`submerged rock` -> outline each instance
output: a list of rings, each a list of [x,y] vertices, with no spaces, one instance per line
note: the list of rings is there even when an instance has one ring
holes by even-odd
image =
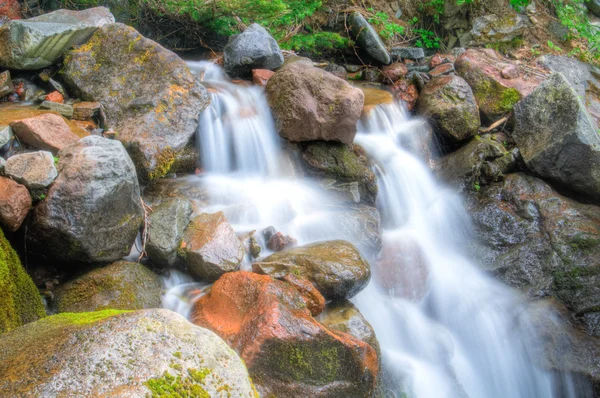
[[[8,178],[0,177],[0,226],[5,229],[12,232],[18,230],[32,207],[32,200],[28,189],[24,186]]]
[[[24,324],[38,320],[46,315],[41,296],[30,277],[22,266],[17,254],[12,248],[6,239],[2,230],[0,230],[0,334],[13,330]],[[0,374],[4,374],[1,365],[0,367]],[[6,337],[3,335],[0,342]]]
[[[215,281],[225,273],[237,270],[244,255],[244,247],[222,212],[211,214],[203,213],[191,220],[184,233],[182,246],[178,253],[187,266],[192,275],[205,281]]]
[[[198,125],[198,116],[210,102],[207,91],[192,74],[183,60],[154,42],[145,38],[132,28],[121,24],[111,24],[98,29],[87,43],[67,54],[63,71],[63,78],[74,94],[87,101],[96,101],[102,104],[106,118],[106,125],[118,133],[117,139],[123,142],[130,153],[142,180],[155,179],[165,176],[169,171],[178,152],[188,144]]]
[[[240,34],[232,36],[223,50],[224,54],[224,67],[227,73],[233,77],[247,78],[251,77],[253,69],[262,69],[273,70],[281,66],[284,61],[283,55],[275,39],[260,25],[253,23]]]
[[[447,76],[435,77],[427,84],[421,92],[417,104],[417,109],[419,114],[431,120],[441,135],[453,143],[461,142],[477,134],[480,124],[479,109],[472,91],[466,81],[459,76]]]
[[[54,180],[57,177],[58,173],[54,164],[54,159],[51,152],[44,151],[40,151],[14,155],[7,160],[5,168],[5,174],[10,177],[23,184],[30,189],[40,189],[47,188]]]
[[[73,45],[79,45],[87,41],[97,28],[104,25],[114,23],[114,17],[106,7],[96,7],[80,11],[60,10],[25,20],[16,20],[0,26],[0,66],[11,69],[20,69],[35,70],[50,66]]]
[[[292,284],[272,279],[268,276],[241,271],[224,275],[212,287],[211,291],[196,302],[192,317],[193,322],[215,331],[233,347],[244,360],[262,396],[299,397],[319,396],[338,397],[366,397],[373,395],[378,371],[378,363],[375,349],[347,334],[329,330],[312,318],[307,303],[310,299],[301,294]]]
[[[352,143],[356,134],[358,120],[361,114],[364,100],[364,95],[360,89],[353,87],[345,81],[319,68],[304,66],[296,62],[279,70],[274,76],[270,78],[266,88],[267,98],[275,116],[279,133],[284,138],[295,142],[320,140],[329,141],[336,141],[348,144]]]
[[[51,113],[50,113],[11,122],[10,125],[14,133],[20,141],[35,148],[49,151],[55,154],[67,146],[78,141],[79,137],[73,133],[62,117]]]
[[[59,175],[50,189],[46,197],[35,210],[30,237],[35,245],[52,259],[68,263],[83,262],[108,262],[118,260],[129,253],[142,222],[142,209],[140,201],[140,192],[134,165],[120,142],[95,136],[88,136],[58,153],[59,160],[58,167]]]
[[[132,262],[119,261],[110,265],[93,270],[73,280],[60,285],[54,292],[53,304],[58,312],[87,312],[107,309],[130,310],[161,308],[161,284],[160,277],[141,264]]]
[[[177,258],[177,252],[183,237],[184,231],[190,221],[192,210],[192,206],[190,201],[182,197],[176,197],[174,198],[168,198],[155,206],[153,206],[153,210],[149,217],[148,242],[147,240],[146,251],[153,264],[166,267],[175,265]]]
[[[524,161],[531,170],[543,177],[551,179],[572,189],[600,200],[600,135],[597,127],[575,91],[561,73],[555,73],[537,87],[535,91],[515,106],[515,128],[512,135],[518,146]]]
[[[141,397],[168,394],[183,396],[219,397],[224,390],[233,396],[254,398],[253,386],[243,362],[220,338],[210,331],[193,325],[180,315],[164,309],[130,312],[111,310],[74,314],[59,314],[25,326],[3,336],[0,343],[0,396],[130,396]]]
[[[326,299],[333,300],[353,297],[361,291],[369,282],[371,275],[370,265],[362,256],[356,247],[349,242],[339,240],[312,244],[286,250],[266,257],[259,263],[253,264],[253,271],[270,275],[279,278],[290,273],[307,279],[312,282]]]
[[[361,13],[357,12],[353,12],[348,19],[350,26],[350,28],[357,42],[362,50],[366,52],[371,58],[382,64],[386,65],[391,63],[391,57],[387,50],[385,45],[379,35],[371,25],[367,21]]]

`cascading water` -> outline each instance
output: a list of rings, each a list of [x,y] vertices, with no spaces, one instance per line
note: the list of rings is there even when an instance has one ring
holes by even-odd
[[[435,398],[452,397],[488,398],[581,397],[592,396],[586,386],[575,385],[569,376],[543,370],[532,364],[530,348],[536,337],[522,320],[526,301],[515,292],[481,273],[459,249],[468,238],[468,218],[457,195],[437,184],[426,164],[424,146],[425,130],[421,121],[410,120],[400,104],[376,106],[360,124],[356,142],[366,150],[374,164],[380,190],[377,204],[384,221],[383,248],[378,257],[371,259],[373,275],[369,286],[353,300],[375,329],[382,351],[387,397]],[[212,103],[201,116],[197,139],[203,155],[203,175],[184,178],[182,183],[197,185],[206,190],[209,203],[200,210],[209,212],[223,211],[238,234],[271,226],[298,239],[300,244],[342,238],[360,245],[359,238],[339,225],[339,203],[315,182],[294,176],[292,162],[278,137],[262,88],[235,85],[227,80],[220,68],[210,63],[189,63],[211,92]],[[163,300],[164,306],[189,316],[189,305],[206,287],[177,274],[167,281],[169,289]]]

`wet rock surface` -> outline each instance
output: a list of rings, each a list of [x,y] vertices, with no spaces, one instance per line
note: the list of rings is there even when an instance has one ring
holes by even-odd
[[[190,221],[192,213],[192,206],[189,200],[180,197],[166,199],[153,207],[153,210],[149,217],[149,223],[148,240],[146,248],[147,253],[153,264],[165,267],[174,265],[177,260],[177,249],[179,249],[185,229]]]
[[[5,229],[12,232],[18,230],[32,207],[32,200],[28,189],[24,186],[8,178],[0,177],[0,225]]]
[[[387,50],[385,45],[379,35],[371,25],[367,21],[362,14],[355,12],[349,16],[349,24],[351,30],[362,50],[366,52],[373,59],[382,64],[386,65],[391,63],[391,57]]]
[[[14,155],[8,159],[5,166],[5,175],[6,175],[23,184],[30,190],[47,188],[54,180],[58,174],[54,164],[55,162],[51,152],[44,151],[40,151]]]
[[[253,69],[260,69],[273,70],[281,66],[284,61],[283,55],[276,40],[261,26],[255,23],[246,28],[242,33],[232,36],[224,49],[224,67],[226,71],[230,76],[244,78],[250,77]]]

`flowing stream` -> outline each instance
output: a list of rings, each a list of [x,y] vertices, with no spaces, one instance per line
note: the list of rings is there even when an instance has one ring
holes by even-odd
[[[382,349],[385,396],[399,398],[480,398],[591,397],[590,390],[567,375],[540,369],[531,358],[536,337],[525,316],[526,300],[516,292],[483,274],[461,249],[470,238],[468,217],[458,196],[437,182],[428,168],[425,148],[426,130],[421,121],[409,117],[400,104],[377,105],[359,124],[359,133],[354,141],[365,149],[373,163],[379,186],[377,205],[383,219],[383,249],[377,257],[371,257],[372,278],[368,287],[352,300],[374,328]],[[188,63],[212,94],[212,103],[201,115],[197,138],[203,161],[203,174],[183,178],[181,183],[195,185],[207,191],[208,201],[201,209],[208,212],[223,211],[238,234],[271,226],[305,244],[322,240],[347,239],[360,247],[364,243],[353,228],[344,228],[341,220],[348,215],[337,199],[317,182],[295,174],[294,159],[277,134],[263,89],[230,83],[220,68],[208,62]],[[164,305],[187,316],[194,299],[202,294],[203,285],[176,271],[166,282],[169,289],[163,300]]]

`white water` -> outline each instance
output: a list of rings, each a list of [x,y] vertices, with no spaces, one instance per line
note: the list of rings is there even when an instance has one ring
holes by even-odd
[[[381,346],[386,377],[387,397],[435,398],[454,397],[487,398],[584,397],[590,392],[572,385],[568,375],[557,375],[538,368],[529,361],[529,350],[536,338],[526,326],[519,328],[516,321],[523,318],[524,299],[510,289],[482,274],[472,262],[461,253],[460,246],[469,238],[468,218],[458,197],[435,181],[422,158],[413,155],[426,135],[420,121],[409,119],[399,104],[377,106],[360,124],[356,142],[363,146],[373,161],[380,189],[378,207],[385,221],[383,236],[384,245],[381,255],[371,261],[373,276],[370,285],[353,300],[374,327]],[[262,89],[255,87],[243,87],[229,83],[218,68],[209,63],[192,63],[191,67],[211,90],[212,104],[202,115],[197,140],[202,150],[205,174],[200,177],[186,177],[185,184],[197,184],[207,189],[210,203],[203,211],[223,211],[238,234],[271,226],[298,239],[300,244],[342,238],[358,243],[355,235],[338,227],[340,204],[312,181],[294,174],[292,165],[277,134]],[[171,285],[163,305],[189,316],[189,306],[204,286],[176,274],[168,281]],[[555,389],[558,383],[566,387],[561,393]]]

